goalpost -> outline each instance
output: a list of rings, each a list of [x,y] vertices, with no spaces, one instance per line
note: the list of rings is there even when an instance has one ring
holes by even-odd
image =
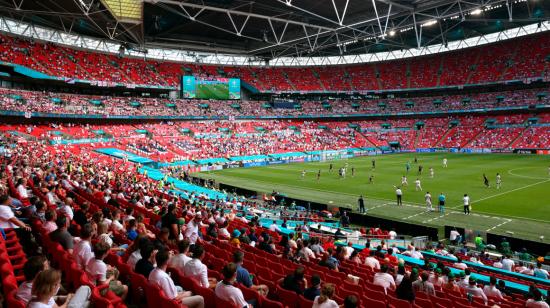
[[[320,156],[320,161],[323,162],[337,160],[348,160],[348,157],[347,150],[327,150],[325,149],[321,151]]]

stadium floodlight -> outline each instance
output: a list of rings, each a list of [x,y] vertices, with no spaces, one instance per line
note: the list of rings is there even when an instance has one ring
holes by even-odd
[[[393,37],[396,33],[394,30],[390,30],[389,32],[389,36]]]
[[[478,8],[476,9],[472,11],[471,10],[471,15],[480,15],[482,12],[482,10]]]
[[[437,23],[437,20],[430,20],[426,22],[425,22],[420,26],[425,27],[433,25]]]

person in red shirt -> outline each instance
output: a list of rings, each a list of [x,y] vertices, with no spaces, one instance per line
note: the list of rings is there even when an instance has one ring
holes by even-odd
[[[387,254],[385,256],[386,260],[387,258],[391,265],[396,265],[398,264],[398,260],[396,256],[394,255],[393,254],[393,250],[394,249],[390,248],[387,250]]]

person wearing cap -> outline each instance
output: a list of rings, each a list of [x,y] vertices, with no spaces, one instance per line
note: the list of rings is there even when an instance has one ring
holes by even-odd
[[[429,280],[434,286],[442,286],[445,282],[442,276],[442,271],[440,268],[436,268],[433,273],[433,274],[430,275]]]
[[[487,297],[483,291],[482,289],[477,286],[477,281],[475,278],[471,277],[469,279],[469,285],[465,288],[464,288],[467,295],[474,297],[478,297],[483,299],[484,303],[487,304]]]
[[[238,229],[234,229],[232,233],[231,232],[230,244],[235,246],[238,248],[240,248],[240,242],[239,237],[241,234],[241,233]]]
[[[460,287],[456,284],[455,279],[455,277],[453,273],[449,273],[447,276],[447,282],[444,284],[442,286],[443,291],[449,291],[456,292],[460,292]]]
[[[459,274],[459,279],[458,284],[460,288],[466,288],[469,284],[469,271],[467,268],[465,271],[461,271]],[[468,271],[468,275],[466,275],[466,271]]]

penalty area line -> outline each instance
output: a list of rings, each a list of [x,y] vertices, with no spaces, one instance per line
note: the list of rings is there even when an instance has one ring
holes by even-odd
[[[512,222],[512,219],[506,219],[505,221],[497,225],[486,230],[486,232],[488,232],[493,230],[504,225],[505,224]]]

